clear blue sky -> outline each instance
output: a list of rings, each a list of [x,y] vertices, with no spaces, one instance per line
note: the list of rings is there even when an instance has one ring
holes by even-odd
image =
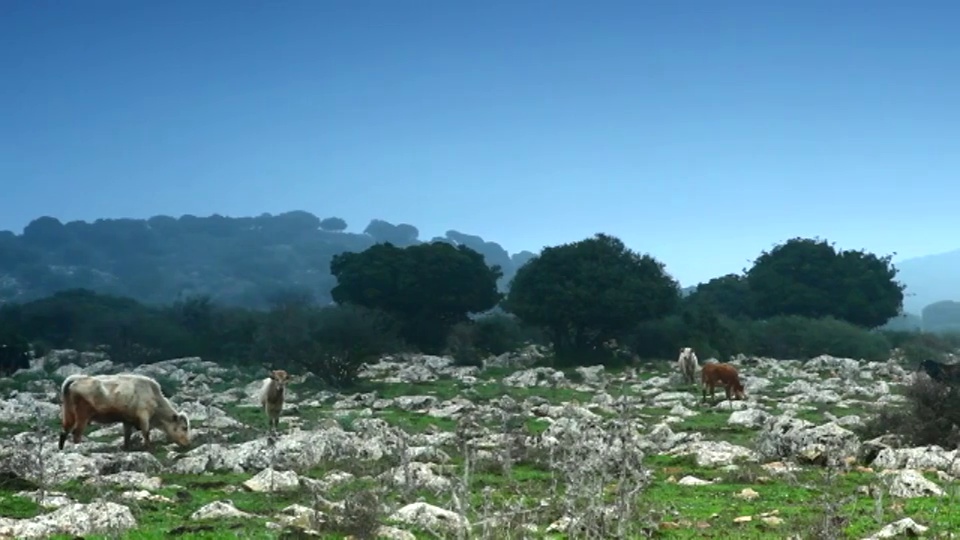
[[[794,236],[821,236],[848,248],[900,254],[897,259],[960,248],[960,183],[955,181],[960,160],[960,2],[878,0],[730,1],[350,0],[254,1],[4,0],[0,7],[0,228],[17,231],[40,214],[68,220],[181,214],[238,216],[300,209],[345,219],[358,232],[373,218],[416,225],[426,239],[452,228],[498,242],[511,252],[578,240],[602,231],[619,236],[632,248],[655,255],[684,286],[745,267],[763,250]]]

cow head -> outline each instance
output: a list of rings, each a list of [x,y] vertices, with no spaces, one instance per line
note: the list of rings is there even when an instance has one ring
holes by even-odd
[[[190,445],[190,424],[189,419],[185,413],[181,412],[175,414],[165,426],[165,431],[168,438],[180,446],[185,448]]]
[[[282,370],[274,370],[270,371],[269,378],[274,382],[280,393],[284,391],[286,385],[289,380],[289,375],[286,371],[281,369]]]

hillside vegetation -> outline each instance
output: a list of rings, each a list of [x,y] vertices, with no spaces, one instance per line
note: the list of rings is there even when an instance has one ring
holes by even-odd
[[[684,295],[658,259],[631,251],[616,237],[600,235],[545,249],[518,270],[507,292],[503,292],[503,270],[469,247],[445,242],[419,243],[402,248],[389,242],[331,256],[326,270],[334,281],[329,292],[336,305],[325,305],[307,292],[290,291],[272,296],[269,309],[259,310],[219,303],[209,296],[195,295],[164,305],[148,305],[137,300],[80,289],[65,290],[38,300],[7,304],[0,309],[0,334],[7,345],[3,362],[9,370],[24,366],[31,344],[37,351],[59,348],[106,350],[117,361],[138,363],[191,355],[238,365],[281,363],[317,373],[336,386],[349,385],[361,364],[384,353],[402,351],[449,354],[468,366],[531,342],[552,347],[557,365],[619,364],[637,358],[672,358],[682,346],[694,346],[702,357],[725,358],[738,353],[796,359],[825,354],[882,360],[911,333],[875,330],[900,311],[904,290],[889,259],[860,251],[842,251],[821,240],[794,238],[760,255],[746,274],[719,277]]]
[[[262,308],[275,296],[293,290],[310,292],[319,303],[328,303],[335,281],[328,268],[334,255],[361,251],[381,241],[403,247],[421,243],[417,228],[408,224],[393,224],[374,218],[361,233],[348,232],[345,220],[334,217],[322,219],[306,211],[293,211],[276,215],[264,214],[258,217],[184,216],[177,218],[161,215],[146,219],[99,219],[94,222],[74,221],[64,224],[52,217],[40,217],[26,226],[22,235],[0,230],[0,301],[30,301],[64,289],[85,288],[107,294],[125,296],[150,304],[167,304],[190,295],[206,295],[225,305]],[[525,251],[510,255],[499,244],[453,230],[434,240],[470,247],[483,255],[489,265],[499,265],[504,274],[500,285],[504,285],[518,267],[534,254]]]

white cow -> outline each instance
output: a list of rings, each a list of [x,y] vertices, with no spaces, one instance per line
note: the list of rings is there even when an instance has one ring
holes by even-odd
[[[677,363],[686,383],[689,384],[694,384],[695,380],[695,374],[698,367],[698,359],[692,347],[685,347],[680,349],[680,353]]]

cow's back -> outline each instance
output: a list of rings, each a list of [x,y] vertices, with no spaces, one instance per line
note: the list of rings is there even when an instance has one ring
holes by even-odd
[[[138,410],[145,406],[156,406],[158,390],[154,381],[147,377],[135,374],[118,374],[110,376],[101,382],[107,402],[111,403],[113,408],[124,410]]]

